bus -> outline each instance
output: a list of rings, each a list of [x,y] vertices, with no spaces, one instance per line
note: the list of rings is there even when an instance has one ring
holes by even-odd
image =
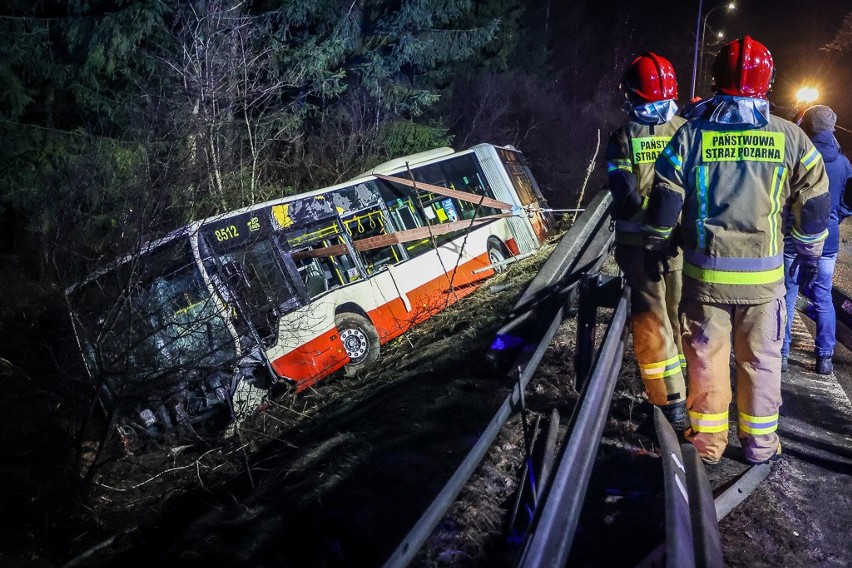
[[[463,151],[441,148],[388,162],[347,182],[311,192],[289,196],[197,221],[143,246],[66,290],[73,326],[87,372],[97,386],[103,406],[114,417],[123,436],[157,435],[207,424],[234,424],[260,404],[270,385],[286,381],[300,391],[339,371],[351,375],[377,362],[382,345],[472,292],[481,281],[509,262],[510,257],[535,251],[547,236],[551,222],[543,197],[521,153],[513,147],[481,144]]]

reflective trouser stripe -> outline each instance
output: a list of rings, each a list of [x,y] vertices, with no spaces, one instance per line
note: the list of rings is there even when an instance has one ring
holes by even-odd
[[[682,369],[686,367],[686,360],[684,355],[683,354],[679,354],[679,360],[680,366]]]
[[[784,270],[783,265],[773,269],[764,271],[747,272],[716,270],[702,268],[685,261],[683,268],[683,274],[697,280],[710,283],[723,284],[757,285],[770,284],[783,279],[784,275]]]
[[[728,430],[729,411],[715,414],[710,414],[695,412],[690,410],[689,414],[692,430],[697,432],[712,433],[724,432]]]
[[[636,359],[648,399],[653,405],[666,405],[684,400],[687,392],[683,373],[680,366],[679,349],[675,339],[681,337],[679,321],[676,311],[669,308],[680,304],[681,274],[678,269],[664,273],[661,279],[656,282],[648,278],[644,264],[644,251],[640,248],[618,243],[615,250],[615,258],[631,287],[631,328]]]
[[[640,364],[640,368],[643,378],[648,379],[660,379],[674,374],[680,372],[680,356],[678,355],[664,361],[645,364]]]
[[[756,417],[739,411],[739,429],[746,433],[754,435],[768,434],[777,431],[779,413],[768,416]]]

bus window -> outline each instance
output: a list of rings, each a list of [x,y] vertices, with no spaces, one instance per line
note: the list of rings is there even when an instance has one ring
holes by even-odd
[[[416,190],[396,183],[381,181],[380,190],[394,224],[398,229],[402,224],[407,229],[428,225],[434,225],[478,218],[498,213],[495,209],[429,192],[425,190]],[[416,182],[446,187],[482,196],[493,197],[472,153],[439,162],[413,168],[411,174]],[[405,243],[405,250],[410,257],[417,256],[457,237],[461,231],[455,232]],[[408,173],[400,175],[408,177]]]
[[[360,279],[362,275],[349,253],[347,242],[336,220],[327,221],[286,234],[286,239],[293,252],[291,254],[309,296],[313,298],[327,291]]]
[[[417,228],[424,225],[416,209],[415,203],[410,196],[404,199],[398,198],[386,203],[393,225],[396,231],[400,231]]]
[[[500,158],[510,178],[522,205],[528,205],[536,202],[541,199],[541,193],[537,186],[534,185],[534,179],[529,171],[528,167],[519,154],[502,148],[497,150]]]
[[[493,197],[493,193],[487,189],[487,185],[472,154],[461,156],[449,159],[440,163],[440,167],[445,181],[442,185],[454,189],[471,193],[478,196]],[[498,210],[488,207],[478,206],[477,204],[464,201],[453,200],[460,213],[461,218],[467,220],[477,217],[481,217],[498,213]]]
[[[341,219],[343,224],[353,240],[363,239],[387,234],[392,231],[387,230],[387,222],[384,212],[381,207],[374,207],[360,211]],[[389,264],[395,264],[405,259],[397,246],[389,246],[360,252],[368,276],[374,273]]]

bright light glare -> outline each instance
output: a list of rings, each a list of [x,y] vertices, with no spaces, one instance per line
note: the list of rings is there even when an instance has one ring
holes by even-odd
[[[727,8],[730,12],[731,11],[736,9],[736,5],[734,2],[730,2],[727,6]]]
[[[722,38],[724,37],[724,33],[720,31],[721,32],[717,32],[717,38],[721,39]]]
[[[801,87],[796,93],[796,97],[797,101],[804,103],[809,104],[813,102],[818,99],[819,94],[817,89],[813,87]]]

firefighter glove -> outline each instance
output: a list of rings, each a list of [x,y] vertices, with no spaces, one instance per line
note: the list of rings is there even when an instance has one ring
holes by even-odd
[[[818,267],[819,257],[807,255],[796,255],[789,269],[789,275],[804,292],[810,290],[818,274]]]

